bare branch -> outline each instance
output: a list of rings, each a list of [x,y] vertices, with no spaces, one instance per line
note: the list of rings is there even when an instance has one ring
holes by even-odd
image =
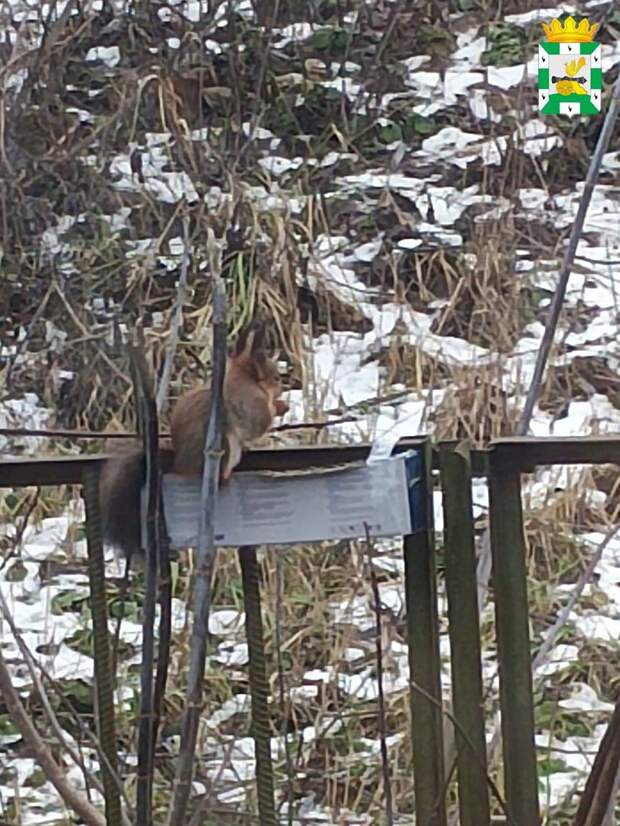
[[[183,826],[191,788],[194,758],[201,709],[213,572],[216,552],[214,535],[215,519],[215,505],[221,455],[223,410],[222,397],[226,358],[227,334],[225,288],[221,278],[217,275],[214,279],[213,298],[213,371],[211,383],[211,406],[205,443],[198,541],[198,559],[193,604],[193,622],[186,706],[182,724],[181,743],[174,785],[173,798],[168,820],[168,826]]]
[[[138,778],[136,812],[137,826],[148,826],[152,819],[152,790],[155,734],[157,726],[153,706],[154,629],[157,590],[157,568],[159,553],[159,512],[160,488],[158,433],[158,420],[154,392],[154,380],[141,347],[132,344],[130,351],[133,369],[137,379],[138,398],[137,404],[142,413],[144,448],[146,464],[146,589],[143,612],[143,630],[140,701],[140,718],[138,740]]]
[[[85,795],[74,787],[67,776],[65,768],[56,762],[31,721],[13,685],[0,647],[0,693],[13,722],[23,738],[32,756],[41,768],[48,780],[52,783],[67,806],[77,813],[87,826],[106,826],[106,821],[103,815],[90,803]]]
[[[177,292],[175,305],[172,315],[171,326],[163,369],[157,392],[156,401],[157,411],[161,414],[164,410],[165,403],[168,396],[169,386],[179,333],[183,316],[183,306],[185,302],[189,268],[191,260],[189,229],[189,217],[185,215],[182,222],[183,228],[183,239],[184,247],[180,278],[177,287]]]

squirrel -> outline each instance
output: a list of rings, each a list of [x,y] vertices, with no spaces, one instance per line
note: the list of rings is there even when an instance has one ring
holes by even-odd
[[[264,327],[255,325],[240,334],[233,352],[227,359],[223,388],[222,446],[224,451],[220,469],[220,484],[226,483],[241,460],[244,449],[268,432],[275,418],[285,414],[290,407],[280,398],[282,386],[277,364],[266,352]],[[145,456],[141,446],[106,460],[100,475],[99,500],[104,543],[119,550],[129,558],[142,555],[141,538],[140,493],[145,480]],[[203,473],[204,445],[210,405],[210,387],[200,386],[180,396],[173,409],[170,422],[170,442],[161,441],[159,449],[161,467],[178,475],[198,476]]]

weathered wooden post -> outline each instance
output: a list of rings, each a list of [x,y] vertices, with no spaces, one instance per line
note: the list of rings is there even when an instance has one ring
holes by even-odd
[[[405,587],[408,634],[409,662],[411,678],[411,702],[416,822],[424,826],[446,826],[445,783],[442,719],[442,699],[440,673],[439,628],[437,605],[433,512],[432,458],[430,440],[424,440],[420,452],[422,456],[421,472],[425,486],[425,494],[421,501],[420,527],[404,539]]]
[[[503,455],[502,447],[494,446],[489,453],[490,518],[499,674],[505,786],[507,808],[515,826],[537,826],[540,822],[534,728],[533,689],[529,626],[520,472],[514,469],[509,452]]]
[[[443,493],[445,559],[452,674],[452,688],[454,715],[458,725],[455,732],[457,750],[458,794],[461,826],[488,826],[490,821],[481,665],[481,651],[476,572],[476,559],[472,503],[470,450],[466,442],[440,445],[441,480]]]

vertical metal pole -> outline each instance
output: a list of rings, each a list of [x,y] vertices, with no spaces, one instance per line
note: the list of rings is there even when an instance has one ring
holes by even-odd
[[[156,675],[153,694],[153,731],[151,740],[153,748],[153,761],[158,734],[168,675],[172,626],[172,577],[171,572],[169,539],[166,525],[162,486],[160,481],[159,493],[160,497],[159,512],[158,572],[160,613],[158,635]]]
[[[99,469],[85,469],[83,473],[83,493],[86,515],[86,535],[89,565],[90,599],[93,627],[93,635],[97,728],[103,754],[106,759],[102,761],[102,777],[104,789],[106,821],[109,826],[118,826],[122,822],[120,792],[117,782],[117,752],[113,688],[114,676],[111,666],[111,654],[109,642],[104,560],[99,503]]]
[[[259,568],[256,555],[256,547],[246,546],[239,549],[246,619],[246,632],[249,655],[249,676],[252,712],[252,732],[255,744],[257,791],[260,826],[276,826],[277,822],[275,803],[274,778],[271,751],[271,730],[268,697],[269,690],[268,685],[264,644],[259,579]]]
[[[490,518],[499,674],[506,803],[515,826],[535,826],[540,823],[537,772],[534,732],[533,691],[528,608],[520,474],[494,466],[494,454],[490,453]]]
[[[411,704],[416,822],[420,826],[446,826],[445,783],[439,641],[433,520],[433,509],[430,441],[424,445],[423,473],[426,485],[426,494],[423,501],[425,528],[404,538],[405,587],[408,635],[409,664],[412,681],[410,699]]]
[[[472,503],[470,453],[468,444],[462,442],[457,445],[440,445],[440,463],[443,494],[445,562],[451,656],[453,705],[455,718],[459,725],[455,731],[459,794],[460,826],[487,826],[490,822],[483,701],[480,636],[477,591],[476,560]]]

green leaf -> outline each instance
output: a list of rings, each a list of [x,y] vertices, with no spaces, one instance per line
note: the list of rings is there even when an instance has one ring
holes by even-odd
[[[317,51],[321,51],[335,53],[344,52],[349,46],[351,39],[351,32],[344,28],[335,26],[333,27],[325,27],[315,32],[306,42],[307,45]]]
[[[389,122],[379,127],[379,133],[381,141],[388,144],[398,140],[402,140],[403,134],[401,126],[393,122]]]
[[[80,613],[84,605],[88,599],[88,593],[70,591],[65,591],[56,595],[52,600],[52,613],[58,614],[69,611]]]
[[[552,757],[548,757],[538,761],[538,770],[539,776],[548,776],[560,772],[565,772],[571,770],[563,760]]]
[[[434,120],[416,114],[410,121],[411,124],[415,132],[421,135],[430,135],[437,131],[438,127]]]
[[[27,572],[25,564],[19,559],[18,559],[7,568],[5,575],[6,580],[10,582],[20,582],[25,579]]]

